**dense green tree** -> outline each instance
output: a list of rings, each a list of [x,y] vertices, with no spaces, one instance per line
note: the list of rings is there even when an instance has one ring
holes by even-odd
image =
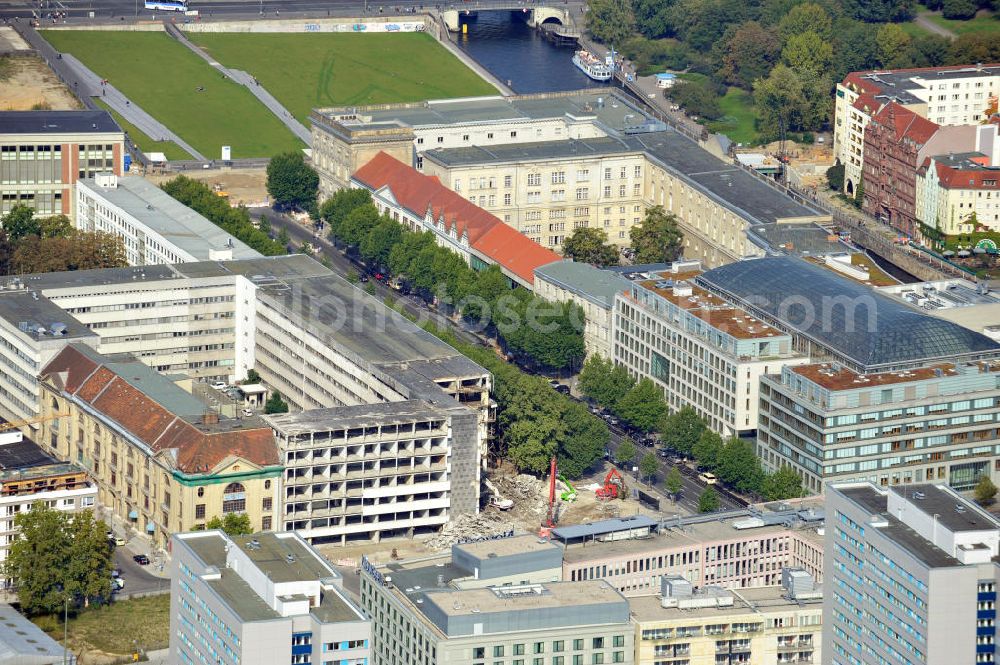
[[[661,391],[649,378],[642,378],[618,401],[615,411],[624,421],[639,430],[645,432],[650,432],[660,425],[667,414],[668,410]]]
[[[289,406],[282,398],[278,391],[273,391],[268,399],[265,403],[265,414],[272,414],[287,413],[289,410]]]
[[[911,40],[911,50],[912,66],[917,67],[937,67],[947,64],[950,40],[944,36],[927,34]]]
[[[563,245],[563,255],[578,262],[593,264],[601,267],[618,265],[618,250],[607,242],[607,235],[602,229],[587,227],[580,227],[565,238]]]
[[[387,266],[392,248],[401,241],[403,233],[403,227],[397,222],[383,215],[360,242],[359,251],[363,258],[379,266]]]
[[[349,245],[358,246],[376,226],[382,218],[373,204],[369,204],[353,209],[346,217],[338,227],[339,238]]]
[[[826,170],[826,177],[829,188],[833,191],[839,192],[843,190],[845,177],[845,165],[837,163]]]
[[[679,38],[690,48],[700,53],[708,53],[723,36],[730,26],[738,25],[753,18],[753,9],[750,4],[739,0],[679,0],[671,10],[671,21]]]
[[[823,7],[813,2],[806,2],[792,7],[784,17],[782,17],[778,25],[778,31],[783,41],[787,42],[791,37],[808,32],[813,32],[824,40],[830,40],[833,35],[833,25],[831,17]]]
[[[846,12],[858,20],[870,23],[901,22],[910,21],[915,15],[915,4],[913,0],[846,0],[843,4]]]
[[[713,471],[718,468],[720,458],[724,445],[723,441],[720,435],[710,430],[705,429],[694,445],[691,452],[699,465],[707,468]]]
[[[614,458],[618,464],[630,468],[636,457],[638,450],[634,442],[629,438],[625,438],[619,445],[614,452]]]
[[[0,221],[10,241],[15,244],[30,235],[41,236],[41,223],[34,215],[34,209],[24,204],[16,204],[11,209]]]
[[[752,444],[748,441],[733,436],[726,443],[720,452],[718,458],[717,475],[731,487],[735,488],[738,492],[757,494],[761,492],[764,475]]]
[[[683,247],[683,236],[676,216],[659,205],[648,207],[641,225],[632,227],[629,232],[632,247],[635,251],[635,262],[640,264],[649,263],[671,262],[677,260],[681,255]]]
[[[947,19],[956,20],[966,20],[974,18],[979,8],[978,4],[972,0],[943,0],[941,7],[943,17]]]
[[[680,472],[678,468],[674,465],[667,474],[664,483],[666,491],[670,494],[671,498],[675,501],[683,487],[683,480]]]
[[[635,27],[635,20],[630,3],[626,0],[593,0],[589,5],[589,10],[587,14],[587,27],[592,36],[599,41],[612,46],[616,44],[621,45],[633,34]]]
[[[782,51],[782,61],[798,73],[800,77],[810,78],[815,77],[828,69],[833,58],[833,48],[831,42],[811,30],[788,38]]]
[[[750,90],[755,80],[766,77],[780,56],[781,50],[781,41],[775,29],[765,27],[754,20],[738,26],[732,26],[720,42],[719,64],[718,75],[728,83]]]
[[[39,235],[43,238],[65,238],[71,236],[75,230],[72,223],[66,215],[61,214],[44,218],[39,220]]]
[[[801,497],[803,494],[802,477],[789,466],[784,465],[774,473],[767,475],[763,482],[763,489],[762,494],[767,501],[774,501]]]
[[[981,32],[979,33],[967,33],[961,34],[951,43],[949,51],[949,63],[959,64],[964,63],[986,63],[1000,61],[1000,39],[996,39],[996,33]]]
[[[911,40],[909,36],[898,24],[887,24],[880,27],[876,34],[876,41],[878,56],[883,67],[890,69],[906,67],[912,63],[910,52],[910,46]]]
[[[840,80],[849,72],[873,69],[879,66],[877,46],[875,37],[878,26],[849,19],[840,19],[834,23],[834,58],[830,73],[831,79]]]
[[[634,380],[623,366],[617,365],[598,354],[593,354],[586,360],[578,378],[578,385],[582,393],[604,407],[616,412],[618,403],[635,384]]]
[[[821,128],[829,115],[829,99],[830,83],[827,78],[806,69],[803,75],[784,64],[777,64],[767,79],[758,80],[754,85],[754,95],[758,116],[757,128],[764,141],[776,140],[782,136],[782,132],[797,131],[814,131]]]
[[[658,462],[655,454],[651,452],[647,452],[641,459],[639,463],[639,470],[641,477],[645,479],[648,482],[652,482],[658,470]]]
[[[588,412],[585,406],[577,402],[560,396],[564,407],[561,416],[566,425],[564,438],[559,441],[558,451],[559,467],[560,471],[571,478],[579,477],[601,457],[608,443],[610,434],[605,423]]]
[[[974,496],[977,503],[984,506],[992,504],[998,491],[996,484],[991,479],[988,474],[983,474],[974,489]]]
[[[483,325],[487,324],[493,315],[493,308],[499,299],[510,292],[509,279],[504,275],[499,267],[494,265],[478,273],[476,280],[467,299],[463,304],[462,309],[463,316],[471,320],[477,320]]]
[[[262,231],[259,225],[253,223],[245,207],[232,208],[226,200],[216,195],[207,184],[182,175],[162,184],[162,189],[175,199],[199,213],[230,234],[260,253],[268,256],[285,254],[287,243],[282,243],[271,240],[266,232]]]
[[[568,425],[563,419],[559,396],[539,377],[523,377],[518,380],[518,392],[509,395],[498,419],[510,461],[520,470],[542,475],[548,470],[551,457],[557,453],[559,441],[564,440]]]
[[[692,115],[708,120],[718,119],[723,115],[719,102],[720,94],[709,81],[680,81],[669,92],[670,98]]]
[[[691,407],[685,406],[664,419],[664,423],[661,429],[661,441],[668,447],[686,454],[692,454],[694,446],[707,428],[706,424]]]
[[[27,236],[18,243],[10,259],[10,266],[17,273],[38,273],[122,267],[128,266],[126,258],[124,243],[121,237],[107,232],[86,232],[73,229],[68,237],[61,236],[41,238],[36,235]]]
[[[322,204],[319,209],[320,218],[326,223],[330,239],[337,239],[339,226],[351,211],[372,202],[370,193],[367,189],[355,188],[347,188],[339,190]]]
[[[37,504],[29,511],[18,513],[13,522],[19,534],[11,544],[3,568],[4,575],[12,580],[16,588],[22,610],[29,614],[55,613],[63,609],[64,602],[68,599],[71,607],[85,606],[92,600],[110,598],[111,584],[112,551],[106,539],[106,526],[94,520],[92,513],[88,510],[77,513],[66,513]]]
[[[10,262],[15,249],[14,245],[10,241],[6,233],[0,225],[0,275],[7,275],[10,271]]]
[[[245,535],[253,533],[252,525],[249,516],[245,513],[226,513],[223,517],[215,516],[206,523],[205,528],[209,530],[221,530],[230,536]]]
[[[262,380],[259,374],[255,369],[252,368],[248,370],[246,378],[242,383],[248,385],[255,384],[259,384]]]
[[[717,511],[720,507],[720,500],[717,491],[711,486],[709,486],[704,489],[699,497],[698,506],[698,511],[701,513],[708,513]]]
[[[307,164],[301,151],[293,151],[274,156],[269,160],[266,172],[267,176],[266,185],[268,192],[276,204],[295,207],[308,211],[315,210],[319,181],[319,177],[315,170]]]
[[[656,39],[673,35],[672,12],[673,0],[633,0],[632,4],[634,17],[638,31],[645,37],[649,39]]]

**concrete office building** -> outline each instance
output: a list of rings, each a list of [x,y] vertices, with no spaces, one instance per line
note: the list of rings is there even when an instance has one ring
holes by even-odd
[[[39,627],[9,604],[0,602],[0,621],[6,628],[0,632],[0,665],[76,665],[77,661],[75,654],[44,633]]]
[[[919,222],[948,236],[975,232],[979,226],[995,232],[1000,229],[1000,145],[987,155],[981,152],[943,155],[928,158],[916,173],[916,214]],[[997,127],[992,126],[995,137]]]
[[[204,217],[175,199],[154,184],[140,177],[118,177],[112,174],[103,174],[92,178],[81,179],[77,184],[75,227],[84,231],[101,231],[120,237],[124,245],[128,264],[134,266],[181,263],[198,261],[260,258],[261,254],[244,244]]]
[[[938,125],[976,125],[986,119],[991,100],[1000,94],[1000,65],[976,65],[970,64],[946,67],[879,71],[862,71],[849,73],[836,87],[833,150],[836,160],[845,166],[845,193],[853,196],[862,181],[866,129],[873,116],[891,101]]]
[[[602,579],[582,582],[558,582],[561,548],[531,535],[505,537],[453,546],[451,555],[377,566],[364,562],[361,589],[362,605],[373,621],[372,665],[459,663],[470,665],[537,663],[549,665],[579,665],[595,663],[634,663],[634,628],[630,621],[628,601]]]
[[[927,282],[893,285],[878,288],[878,292],[920,308],[937,317],[956,323],[1000,342],[1000,293],[989,288],[987,284],[974,282],[961,277]]]
[[[821,493],[825,480],[870,479],[882,485],[946,479],[956,488],[969,489],[983,472],[996,473],[995,464],[1000,455],[994,422],[997,409],[996,359],[1000,357],[1000,344],[981,334],[924,312],[807,261],[786,256],[740,262],[705,272],[695,280],[708,291],[745,309],[751,316],[791,336],[793,348],[812,362],[788,367],[761,378],[757,450],[766,468],[773,470],[788,465],[802,475],[806,489]]]
[[[664,578],[678,576],[698,587],[710,585],[739,589],[780,585],[782,569],[788,567],[802,568],[818,580],[822,580],[823,564],[822,529],[824,512],[819,508],[807,503],[796,508],[765,506],[755,511],[738,511],[721,516],[697,516],[656,522],[640,516],[556,528],[552,537],[565,543],[561,576],[566,581],[604,580],[628,597],[657,593]],[[646,519],[645,531],[635,530]]]
[[[32,420],[40,411],[38,377],[40,370],[71,341],[86,344],[96,348],[99,342],[98,335],[62,309],[35,291],[28,291],[21,279],[13,278],[6,283],[6,289],[0,289],[0,417],[9,422]],[[26,424],[25,431],[37,431],[37,426]]]
[[[632,281],[625,293],[617,293],[615,301],[612,358],[637,378],[650,378],[662,392],[672,411],[690,405],[712,430],[728,436],[751,434],[757,428],[758,390],[761,375],[779,372],[784,366],[808,363],[808,358],[794,349],[791,335],[759,320],[745,310],[709,292],[695,282],[702,271],[698,261],[674,262],[668,269]]]
[[[15,205],[24,204],[34,209],[38,216],[65,214],[71,218],[75,215],[74,192],[76,180],[107,172],[122,175],[124,168],[124,133],[107,111],[69,110],[65,111],[0,111],[0,216],[7,214]]]
[[[36,504],[61,511],[73,512],[94,507],[98,492],[97,486],[89,479],[85,470],[73,464],[57,462],[32,441],[23,439],[19,431],[0,432],[0,569],[6,559],[10,546],[18,536],[14,521],[19,513],[30,511]]]
[[[165,548],[171,534],[204,527],[208,520],[231,513],[247,514],[253,529],[272,529],[280,499],[281,466],[272,433],[260,420],[219,417],[209,404],[189,393],[191,379],[172,380],[133,358],[103,356],[84,345],[70,344],[41,371],[43,417],[65,412],[65,417],[48,419],[43,423],[41,440],[50,453],[65,461],[77,462],[89,471],[98,486],[100,501],[120,523],[149,538],[156,547]]]
[[[342,577],[300,537],[293,533],[262,533],[231,537],[218,530],[176,534],[172,540],[173,568],[171,577],[170,662],[182,665],[213,663],[220,665],[273,665],[280,662],[295,665],[368,665],[372,623],[344,592]]]
[[[836,483],[827,488],[827,504],[831,523],[826,535],[826,585],[829,595],[824,606],[823,663],[827,665],[862,665],[897,662],[934,665],[945,663],[996,663],[996,587],[999,570],[994,558],[1000,553],[1000,524],[994,517],[943,485],[918,484],[902,487],[879,488],[870,483]]]
[[[753,665],[820,664],[823,611],[822,594],[815,586],[811,577],[804,570],[782,569],[783,587],[736,590],[710,586],[697,588],[684,578],[665,578],[659,595],[630,598],[629,603],[636,626],[637,664],[644,665],[663,663],[687,663],[691,665],[727,665],[735,663]]]
[[[610,242],[627,245],[627,229],[641,219],[647,205],[662,205],[680,218],[685,238],[685,257],[697,258],[712,266],[794,245],[797,251],[824,253],[832,248],[825,231],[814,223],[829,219],[813,208],[796,203],[737,166],[727,164],[649,116],[618,93],[610,89],[337,109],[318,109],[312,113],[313,162],[320,175],[322,197],[349,185],[349,176],[380,151],[435,175],[452,188],[546,247],[559,248],[563,237],[582,225],[607,230]]]
[[[462,425],[463,409],[450,409],[418,399],[324,409],[264,417],[275,432],[285,468],[283,530],[294,530],[311,542],[346,542],[358,539],[378,540],[383,537],[412,535],[434,531],[446,523],[451,515],[453,486],[448,461],[461,458],[455,451]]]
[[[565,260],[545,265],[534,269],[534,293],[541,298],[556,302],[573,302],[581,307],[584,313],[584,341],[587,355],[596,354],[608,359],[612,358],[612,333],[615,294],[629,290],[631,283],[621,272],[603,270],[589,264]]]

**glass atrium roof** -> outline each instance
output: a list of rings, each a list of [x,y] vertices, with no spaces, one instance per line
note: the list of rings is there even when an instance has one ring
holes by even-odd
[[[922,312],[878,293],[866,286],[836,274],[830,270],[795,257],[768,257],[737,262],[705,272],[697,278],[703,286],[761,315],[779,327],[799,333],[835,353],[864,371],[917,364],[924,361],[1000,353],[1000,345],[980,333]]]

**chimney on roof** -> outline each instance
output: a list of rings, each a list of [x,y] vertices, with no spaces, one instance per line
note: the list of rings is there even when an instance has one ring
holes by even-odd
[[[219,415],[215,412],[210,410],[205,412],[202,419],[202,424],[207,425],[214,425],[218,424],[219,420]]]

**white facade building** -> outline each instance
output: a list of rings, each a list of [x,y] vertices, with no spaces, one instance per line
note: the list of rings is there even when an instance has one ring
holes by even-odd
[[[102,231],[118,236],[123,240],[129,265],[138,266],[179,263],[210,260],[250,259],[261,257],[259,253],[233,237],[206,218],[181,203],[152,183],[140,177],[118,177],[112,174],[102,174],[92,178],[81,179],[76,186],[76,227],[85,231]]]

